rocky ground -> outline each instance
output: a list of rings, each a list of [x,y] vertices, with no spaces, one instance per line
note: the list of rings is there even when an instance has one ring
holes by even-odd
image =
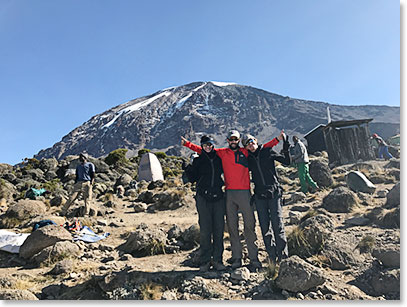
[[[260,258],[264,267],[261,271],[250,272],[246,266],[236,270],[229,268],[223,272],[200,273],[198,260],[199,246],[198,218],[194,202],[194,186],[183,184],[181,178],[182,157],[167,157],[161,152],[158,156],[163,166],[166,180],[149,183],[139,181],[136,188],[133,180],[137,175],[138,157],[130,159],[110,159],[108,164],[102,159],[92,159],[97,169],[92,217],[79,217],[83,201],[79,200],[70,210],[66,219],[57,215],[73,187],[74,169],[78,162],[76,156],[69,156],[60,162],[54,159],[30,160],[19,166],[0,164],[0,228],[19,233],[31,233],[33,224],[41,220],[50,219],[59,224],[41,227],[29,236],[17,255],[0,251],[0,298],[16,300],[83,299],[242,300],[400,300],[400,161],[396,159],[389,161],[368,161],[337,167],[330,170],[325,152],[311,157],[310,172],[322,189],[313,194],[300,193],[295,168],[278,166],[278,170],[285,192],[284,217],[290,257],[276,266],[268,264],[259,226],[256,226]],[[99,234],[109,232],[110,236],[95,243],[73,242],[71,233],[59,226],[76,219]],[[33,201],[24,197],[24,192],[31,186],[44,187],[52,192]],[[226,228],[224,263],[232,256]],[[125,196],[119,197],[115,192],[123,187]]]

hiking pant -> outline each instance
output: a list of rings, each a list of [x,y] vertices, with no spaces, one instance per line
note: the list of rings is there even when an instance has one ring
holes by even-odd
[[[386,160],[389,159],[393,158],[393,157],[388,151],[388,146],[379,146],[378,151],[378,155],[381,160],[383,157],[383,155]]]
[[[308,163],[302,162],[298,163],[297,164],[298,174],[301,186],[301,191],[305,193],[308,192],[309,186],[315,189],[318,187],[314,180],[311,177],[309,173],[309,167]]]
[[[265,247],[271,261],[276,262],[277,260],[281,260],[288,257],[288,252],[287,241],[284,228],[282,208],[282,198],[278,197],[267,199],[259,199],[256,194],[255,198],[257,213]]]
[[[225,221],[224,219],[225,213],[225,200],[223,199],[212,202],[208,201],[200,195],[196,194],[195,198],[199,218],[200,234],[200,263],[205,264],[210,262],[212,257],[214,262],[222,262],[222,258],[224,249],[223,241],[223,237]]]
[[[62,214],[65,215],[72,204],[78,197],[81,193],[83,194],[83,198],[85,203],[85,206],[84,215],[88,215],[90,210],[90,202],[92,199],[92,187],[90,181],[80,181],[76,183],[75,183],[73,192],[71,196],[68,201],[64,204],[62,211]]]
[[[249,257],[251,261],[258,261],[258,248],[256,244],[257,238],[255,232],[255,218],[253,208],[250,204],[250,196],[251,198],[250,190],[226,190],[226,212],[228,231],[229,233],[233,260],[238,259],[242,259],[242,247],[239,236],[239,219],[238,212],[241,212],[243,216],[244,228],[244,235],[248,250]]]

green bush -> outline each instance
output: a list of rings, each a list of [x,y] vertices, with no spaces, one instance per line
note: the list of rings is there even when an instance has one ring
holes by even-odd
[[[43,187],[47,190],[51,192],[55,192],[56,189],[60,187],[60,179],[56,178],[49,181],[48,181],[45,183],[44,183]]]
[[[163,152],[157,152],[154,154],[158,157],[156,158],[164,159],[168,156]]]
[[[138,156],[140,157],[145,153],[150,152],[150,149],[146,149],[144,148],[138,151]]]
[[[27,170],[37,168],[39,167],[40,161],[34,158],[26,158],[23,160],[24,166],[24,168]]]
[[[129,163],[129,161],[126,157],[126,154],[128,150],[124,148],[121,148],[114,150],[108,154],[109,155],[105,158],[105,162],[109,165],[124,165]]]

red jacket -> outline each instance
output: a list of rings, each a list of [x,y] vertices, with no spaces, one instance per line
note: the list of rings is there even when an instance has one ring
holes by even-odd
[[[225,186],[226,190],[250,190],[250,179],[248,165],[248,153],[247,149],[243,148],[239,148],[239,150],[235,152],[229,148],[219,148],[215,150],[217,154],[221,159],[224,173],[225,181]],[[188,141],[183,145],[200,154],[202,151],[202,147]],[[272,147],[278,144],[280,142],[276,137],[269,142],[263,145],[263,147]]]

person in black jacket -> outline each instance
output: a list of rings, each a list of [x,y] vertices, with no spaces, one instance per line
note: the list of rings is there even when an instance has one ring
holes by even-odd
[[[204,272],[209,270],[212,264],[215,270],[220,271],[226,269],[222,261],[224,247],[223,242],[225,207],[224,193],[222,189],[224,182],[221,176],[223,172],[221,159],[217,156],[214,150],[214,142],[211,137],[204,135],[201,139],[202,153],[192,161],[192,165],[186,168],[187,175],[190,182],[196,182],[196,205],[199,217],[200,233],[200,263],[201,261],[200,271]]]
[[[284,133],[278,137],[283,140],[283,147],[282,154],[279,154],[270,148],[266,148],[258,144],[256,138],[249,134],[243,138],[242,142],[249,153],[248,159],[249,163],[249,169],[252,174],[252,179],[255,185],[254,196],[259,222],[266,250],[269,256],[270,261],[274,263],[288,257],[287,239],[285,233],[282,212],[282,189],[279,183],[275,167],[275,160],[287,166],[290,165],[289,142]]]

